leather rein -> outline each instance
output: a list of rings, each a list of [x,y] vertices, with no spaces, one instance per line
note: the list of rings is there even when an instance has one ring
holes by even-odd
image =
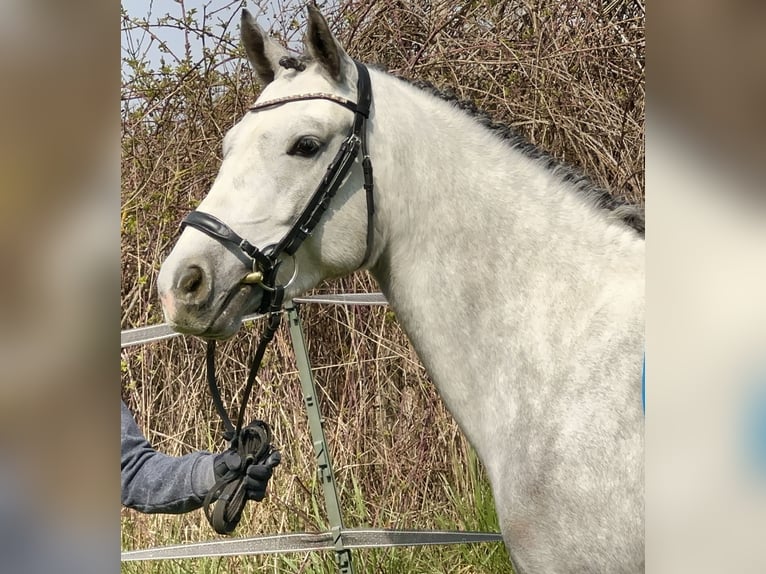
[[[246,384],[235,428],[223,404],[215,373],[215,340],[208,340],[206,354],[206,378],[215,407],[225,426],[224,438],[230,441],[232,449],[239,450],[247,440],[249,426],[243,428],[246,407],[267,347],[274,337],[281,321],[285,286],[277,283],[277,274],[285,256],[293,257],[303,241],[311,235],[361,152],[367,208],[367,225],[366,252],[360,268],[366,263],[371,255],[374,207],[373,190],[373,170],[367,147],[366,126],[372,101],[371,84],[367,68],[359,62],[354,61],[357,71],[357,103],[332,94],[314,93],[279,98],[255,104],[249,111],[256,112],[298,101],[323,99],[336,103],[354,112],[353,126],[311,197],[289,231],[279,242],[260,249],[240,236],[225,223],[213,215],[196,210],[189,213],[181,223],[181,229],[193,227],[219,242],[237,247],[250,261],[252,270],[242,282],[259,285],[264,290],[258,312],[268,315],[268,322],[260,338],[259,344],[250,364]],[[222,496],[216,504],[224,505],[221,511],[210,512],[208,506],[211,501],[206,499],[206,515],[217,532],[227,534],[234,530],[246,501]],[[269,446],[258,460],[243,457],[242,476],[248,464],[261,464],[272,450]],[[229,518],[225,520],[212,519],[224,515]]]

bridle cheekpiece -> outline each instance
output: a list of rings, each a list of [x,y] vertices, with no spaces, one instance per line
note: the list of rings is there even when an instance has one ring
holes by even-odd
[[[190,226],[223,243],[235,246],[252,262],[252,271],[245,276],[244,283],[257,283],[265,289],[259,311],[265,313],[273,310],[275,294],[286,285],[276,285],[276,275],[285,254],[293,256],[305,239],[312,234],[335,194],[352,167],[360,150],[362,154],[362,164],[367,205],[367,241],[365,255],[360,267],[368,261],[371,253],[374,209],[372,164],[367,150],[366,127],[372,100],[371,85],[367,68],[361,63],[354,61],[357,71],[357,102],[329,93],[310,93],[273,99],[257,103],[250,108],[251,113],[266,110],[292,102],[321,99],[336,103],[354,112],[354,121],[351,131],[342,144],[310,199],[285,236],[277,243],[261,249],[240,236],[225,223],[213,215],[196,210],[189,213],[181,223],[181,228]]]

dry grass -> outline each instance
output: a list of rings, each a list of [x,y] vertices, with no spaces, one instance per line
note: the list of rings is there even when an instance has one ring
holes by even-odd
[[[526,0],[485,2],[345,1],[330,13],[330,21],[350,55],[408,77],[425,79],[467,98],[553,154],[581,168],[597,182],[632,200],[643,200],[644,1],[590,2]],[[483,475],[389,309],[306,307],[302,313],[348,526],[495,528]],[[154,70],[138,51],[128,58],[134,70],[123,81],[122,148],[122,329],[161,321],[155,283],[158,267],[174,243],[180,218],[204,196],[218,169],[221,138],[253,100],[257,91],[236,40],[237,2],[211,2],[204,13],[188,13],[162,23],[124,20],[123,28],[160,38],[167,26],[179,27],[193,39],[206,25],[204,53],[191,48],[166,54],[167,66]],[[201,448],[220,450],[220,426],[204,385],[203,343],[191,338],[180,338],[122,352],[122,393],[151,441],[161,450],[173,455]],[[326,525],[314,472],[313,454],[287,330],[283,328],[268,355],[249,414],[271,422],[285,461],[275,474],[267,501],[249,508],[238,535],[324,529]],[[499,572],[505,551],[499,547],[487,563],[489,547],[368,553],[364,558],[364,572],[440,572],[449,564],[454,572]],[[212,532],[200,512],[181,517],[145,516],[123,509],[123,547],[130,548],[211,538]],[[236,397],[245,379],[245,363],[254,343],[257,324],[218,349],[224,397]],[[244,564],[264,564],[274,571],[333,571],[324,558],[288,558],[250,562],[234,561],[210,562],[209,568],[247,569]],[[303,21],[300,3],[287,1],[270,27],[289,43],[300,36],[293,18]],[[377,289],[369,277],[360,275],[326,286],[322,290],[366,291]],[[130,566],[126,571],[151,571],[148,566]]]

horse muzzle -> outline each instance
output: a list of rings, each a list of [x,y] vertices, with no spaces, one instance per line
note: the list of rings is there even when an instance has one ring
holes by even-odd
[[[208,267],[203,262],[184,262],[174,265],[167,261],[160,270],[157,287],[165,318],[175,330],[188,334],[217,339],[226,338],[234,334],[239,327],[243,315],[257,308],[263,297],[263,290],[259,287],[263,277],[258,277],[258,272],[248,273],[245,278],[228,285],[220,284],[229,282],[216,279]]]

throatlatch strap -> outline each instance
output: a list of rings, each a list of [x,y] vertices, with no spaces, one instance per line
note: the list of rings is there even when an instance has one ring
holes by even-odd
[[[373,219],[375,211],[373,189],[374,191],[373,168],[367,147],[366,120],[369,116],[372,99],[371,84],[367,67],[355,61],[358,73],[357,90],[357,112],[354,125],[354,133],[360,137],[361,145],[362,163],[367,210],[367,226],[365,255],[359,268],[363,267],[371,257],[374,230]]]

